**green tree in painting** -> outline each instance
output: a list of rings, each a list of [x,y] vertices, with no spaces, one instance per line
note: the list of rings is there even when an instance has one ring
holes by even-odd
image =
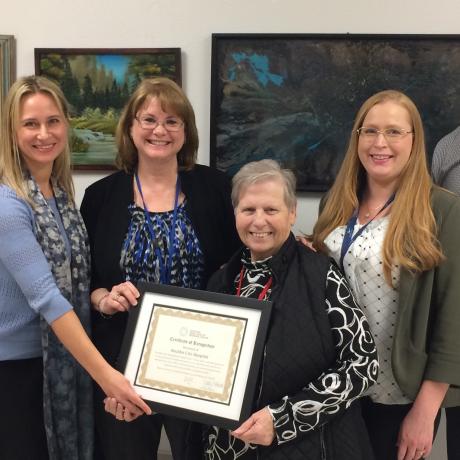
[[[135,74],[131,76],[131,78],[127,81],[131,82],[129,83],[130,91],[133,92],[141,82],[143,78],[139,74]]]
[[[84,76],[84,80],[82,90],[82,107],[86,108],[87,107],[93,107],[94,101],[94,97],[92,80],[88,73]]]
[[[130,95],[129,86],[126,80],[121,88],[121,100],[124,104],[124,101],[128,100],[128,99]]]
[[[81,109],[80,94],[80,87],[76,78],[73,76],[71,67],[67,56],[58,54],[48,54],[41,58],[40,62],[40,66],[42,73],[42,75],[58,83],[63,91],[71,107],[71,112],[80,111]]]
[[[117,82],[115,78],[114,78],[112,82],[112,84],[108,97],[108,106],[107,108],[111,107],[116,109],[120,109],[122,108],[124,104],[124,100],[122,98],[122,89],[118,83]]]
[[[64,73],[60,82],[61,89],[62,89],[68,101],[71,106],[72,112],[81,110],[80,87],[77,80],[72,74],[71,68],[67,58],[64,58]]]

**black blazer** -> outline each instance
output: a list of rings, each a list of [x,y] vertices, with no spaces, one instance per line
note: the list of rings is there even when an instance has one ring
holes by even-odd
[[[86,189],[81,207],[81,212],[88,232],[91,250],[92,263],[91,290],[103,287],[108,289],[124,280],[120,265],[121,248],[129,226],[129,218],[128,205],[134,202],[133,183],[133,175],[121,171],[97,181]],[[203,284],[204,289],[211,274],[227,261],[241,244],[236,232],[234,214],[230,198],[230,182],[224,173],[202,165],[197,165],[190,171],[180,171],[182,192],[186,195],[186,209],[198,238],[204,255],[205,266]],[[123,313],[118,313],[108,320],[93,314],[93,341],[107,360],[113,364],[118,354],[126,325],[127,315]]]

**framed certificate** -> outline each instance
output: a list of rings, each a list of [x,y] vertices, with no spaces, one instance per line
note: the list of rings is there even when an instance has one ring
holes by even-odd
[[[251,415],[271,309],[271,302],[261,301],[228,295],[150,283],[139,283],[138,288],[142,294],[138,307],[131,310],[119,360],[119,366],[136,390],[149,404],[153,411],[175,416],[206,424],[234,429]]]

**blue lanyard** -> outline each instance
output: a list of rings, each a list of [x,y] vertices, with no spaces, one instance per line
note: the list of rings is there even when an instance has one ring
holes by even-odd
[[[177,176],[175,196],[173,215],[172,224],[169,231],[168,257],[165,261],[158,246],[155,249],[155,253],[160,265],[160,284],[170,284],[171,278],[171,273],[172,261],[176,243],[176,224],[178,205],[178,200],[181,189],[180,180],[179,176]],[[155,234],[150,214],[144,199],[140,182],[137,173],[135,173],[135,178],[138,190],[142,200],[143,204],[145,219],[153,243],[155,240]]]
[[[358,216],[359,208],[355,211],[349,220],[347,224],[341,248],[340,266],[343,272],[344,271],[343,262],[344,258],[350,247],[355,241],[364,231],[371,222],[379,215],[393,202],[395,198],[395,194],[392,194],[388,200],[373,218],[368,222],[364,225],[353,235],[353,231],[357,221]]]

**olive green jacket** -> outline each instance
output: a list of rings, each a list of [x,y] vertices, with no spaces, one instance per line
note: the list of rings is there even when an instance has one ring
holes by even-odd
[[[438,227],[438,236],[442,250],[446,258],[438,267],[415,276],[407,271],[401,270],[399,308],[392,352],[392,367],[397,382],[405,394],[414,400],[423,380],[430,380],[448,383],[451,385],[443,403],[444,407],[460,406],[460,198],[435,186],[432,193],[432,207]]]

